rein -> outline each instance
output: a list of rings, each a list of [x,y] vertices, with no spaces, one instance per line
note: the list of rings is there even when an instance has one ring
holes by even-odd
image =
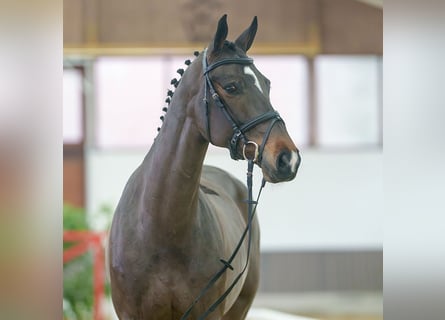
[[[228,260],[220,258],[220,260],[223,264],[223,266],[209,281],[183,315],[180,320],[185,320],[189,317],[194,307],[199,301],[216,282],[227,270],[227,269],[234,270],[233,266],[231,265],[248,233],[248,245],[246,261],[243,268],[225,292],[202,314],[196,319],[203,320],[219,306],[236,285],[246,270],[249,262],[251,245],[251,228],[253,219],[256,212],[256,208],[263,189],[265,186],[266,182],[263,178],[258,194],[257,198],[254,202],[252,192],[254,159],[248,159],[247,180],[248,194],[248,198],[246,201],[248,204],[248,220],[245,228],[237,245]]]
[[[270,111],[260,115],[250,120],[243,124],[239,125],[231,115],[226,106],[216,91],[208,73],[220,66],[227,64],[239,64],[246,65],[253,64],[253,59],[249,58],[230,58],[221,60],[209,65],[207,62],[207,50],[205,48],[202,61],[203,71],[205,79],[205,90],[203,102],[205,101],[207,121],[207,130],[209,141],[211,143],[209,112],[209,105],[207,99],[207,91],[209,91],[212,98],[216,105],[220,108],[232,127],[233,131],[232,137],[229,141],[229,146],[231,158],[235,160],[244,159],[248,161],[247,176],[248,199],[246,200],[248,204],[248,220],[245,228],[237,245],[231,255],[227,260],[221,258],[220,260],[223,264],[222,268],[211,278],[207,284],[201,291],[183,315],[180,320],[186,320],[190,315],[194,307],[199,301],[227,270],[227,269],[234,270],[232,263],[240,249],[247,235],[248,237],[247,257],[243,268],[223,294],[202,314],[196,319],[203,320],[219,306],[229,294],[244,274],[248,266],[249,262],[251,246],[251,227],[261,193],[266,183],[263,177],[261,186],[258,193],[257,199],[253,200],[252,190],[253,182],[253,170],[255,162],[260,165],[264,148],[273,127],[278,121],[283,121],[277,111]],[[247,139],[245,133],[256,126],[269,120],[272,120],[268,128],[264,134],[262,142],[259,147],[256,143]],[[254,148],[254,152],[253,157],[249,158],[246,154],[246,148],[251,144]],[[238,144],[241,139],[243,146],[242,153],[243,157],[240,157],[237,148]]]

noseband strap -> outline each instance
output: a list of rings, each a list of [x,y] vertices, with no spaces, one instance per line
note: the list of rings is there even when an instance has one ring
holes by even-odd
[[[270,111],[259,116],[255,118],[240,126],[234,133],[230,141],[230,151],[234,150],[236,152],[239,141],[242,137],[244,145],[248,143],[245,138],[244,133],[248,131],[252,128],[260,124],[269,120],[272,120],[270,124],[263,137],[262,141],[263,141],[259,148],[258,161],[260,164],[262,159],[262,154],[266,142],[274,125],[278,121],[283,121],[277,111]]]
[[[237,64],[248,65],[253,64],[253,59],[249,58],[229,58],[218,61],[210,65],[207,62],[207,47],[203,54],[202,63],[205,80],[205,86],[204,101],[206,106],[207,124],[207,132],[210,143],[211,141],[210,123],[209,112],[209,108],[207,98],[207,92],[208,90],[214,102],[221,110],[226,118],[232,126],[233,134],[229,142],[229,147],[231,158],[237,160],[245,158],[245,156],[240,156],[238,150],[238,146],[240,139],[245,147],[249,142],[245,135],[247,131],[264,122],[272,120],[263,137],[263,141],[259,148],[258,159],[256,156],[253,160],[259,164],[261,163],[262,153],[267,140],[274,125],[277,121],[283,121],[277,111],[270,111],[260,115],[250,120],[243,124],[239,124],[233,117],[215,89],[208,73],[220,66],[227,64]]]

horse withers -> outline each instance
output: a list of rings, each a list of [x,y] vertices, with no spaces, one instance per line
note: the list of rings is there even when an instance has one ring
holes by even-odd
[[[252,45],[257,29],[257,18],[234,42],[226,41],[228,28],[225,14],[220,20],[213,41],[189,66],[175,86],[163,124],[151,148],[141,164],[129,178],[114,215],[109,238],[109,263],[112,299],[117,314],[121,320],[138,319],[201,319],[205,313],[205,319],[244,320],[256,293],[259,277],[259,228],[256,215],[251,222],[250,241],[243,241],[228,270],[209,286],[208,284],[234,250],[249,222],[246,186],[224,170],[203,165],[209,143],[229,149],[232,159],[249,159],[260,167],[266,181],[274,183],[292,180],[295,176],[300,163],[299,151],[287,133],[284,122],[272,106],[269,97],[270,82],[255,66],[246,53]],[[219,298],[221,302],[208,310]],[[241,273],[247,260],[246,273]],[[239,274],[236,284],[228,290]],[[220,299],[223,294],[230,291],[224,299]]]

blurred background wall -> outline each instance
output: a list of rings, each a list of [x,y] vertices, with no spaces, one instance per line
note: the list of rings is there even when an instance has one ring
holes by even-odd
[[[152,0],[64,0],[64,202],[85,208],[92,217],[105,206],[114,208],[129,176],[140,163],[155,137],[167,89],[178,68],[184,68],[184,59],[193,59],[193,51],[203,49],[214,34],[219,16],[228,13],[229,39],[233,39],[249,25],[253,16],[258,15],[259,25],[256,39],[249,53],[259,70],[272,80],[271,96],[272,104],[282,114],[291,135],[302,152],[302,164],[295,181],[279,185],[267,185],[259,206],[259,216],[262,233],[262,258],[261,293],[312,292],[378,292],[382,291],[383,229],[381,177],[382,133],[382,15],[381,1],[331,0],[248,0],[244,1]],[[228,150],[210,148],[205,162],[224,168],[244,181],[246,164],[230,160]],[[108,220],[93,219],[94,228],[106,228]],[[256,170],[256,184],[260,184],[261,174]]]

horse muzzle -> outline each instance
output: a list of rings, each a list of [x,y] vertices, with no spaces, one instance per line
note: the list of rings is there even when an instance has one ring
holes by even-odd
[[[278,155],[274,161],[267,161],[267,155],[262,164],[263,175],[266,181],[274,183],[289,181],[293,180],[296,176],[299,167],[301,162],[301,157],[298,151],[282,150]]]

